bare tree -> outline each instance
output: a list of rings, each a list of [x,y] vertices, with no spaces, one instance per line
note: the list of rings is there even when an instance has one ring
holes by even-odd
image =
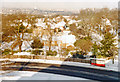
[[[3,17],[2,21],[3,33],[2,37],[4,42],[5,41],[9,41],[9,38],[12,38],[13,42],[14,41],[12,45],[11,46],[12,51],[18,44],[19,48],[20,53],[22,51],[21,48],[24,38],[24,34],[25,34],[28,28],[28,27],[32,26],[30,27],[35,28],[36,18],[34,15],[24,14],[20,13],[18,14],[4,15],[3,13],[2,19]]]

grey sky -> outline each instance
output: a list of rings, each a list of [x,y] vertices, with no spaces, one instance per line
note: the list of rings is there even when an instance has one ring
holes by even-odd
[[[118,2],[120,0],[0,0],[0,1],[5,2]]]
[[[105,7],[112,8],[118,8],[118,0],[98,0],[100,1],[96,0],[85,0],[84,2],[81,0],[77,1],[79,0],[69,0],[69,3],[68,0],[62,1],[64,0],[56,0],[58,1],[54,0],[48,0],[50,1],[46,0],[4,0],[3,2],[2,0],[2,5],[3,7],[7,7],[12,8],[10,7],[19,8],[33,8],[48,9],[66,9],[71,10],[69,9],[77,10],[81,8],[101,8]]]

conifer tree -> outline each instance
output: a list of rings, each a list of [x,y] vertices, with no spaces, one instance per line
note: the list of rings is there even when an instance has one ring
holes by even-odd
[[[104,34],[104,39],[101,41],[100,52],[103,57],[112,57],[113,61],[114,59],[114,57],[117,53],[117,49],[116,45],[118,44],[114,44],[116,40],[115,38],[114,40],[115,36],[116,35],[114,35],[109,32],[108,32]],[[114,61],[113,62],[114,64]]]
[[[98,46],[96,42],[95,42],[92,47],[92,49],[93,55],[97,56],[98,54],[99,47]]]

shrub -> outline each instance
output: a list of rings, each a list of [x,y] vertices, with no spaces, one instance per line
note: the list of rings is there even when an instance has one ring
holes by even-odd
[[[7,55],[12,51],[10,49],[6,49],[2,52],[3,55]]]
[[[63,51],[61,55],[63,56],[67,56],[69,52],[68,51],[64,51],[64,53]]]
[[[34,50],[33,49],[32,54],[39,55],[40,55],[40,53],[44,52],[41,50]]]
[[[26,52],[31,52],[31,50],[27,50]]]
[[[47,51],[46,54],[48,56],[56,56],[57,54],[57,52],[55,51]]]
[[[3,51],[0,49],[0,56],[1,56]]]
[[[61,53],[62,51],[61,55],[63,56],[67,56],[70,50],[69,50],[66,48],[62,48]]]
[[[33,49],[36,48],[43,48],[44,44],[42,43],[41,42],[39,39],[35,38],[31,46]]]
[[[75,54],[75,52],[70,52],[71,55]]]

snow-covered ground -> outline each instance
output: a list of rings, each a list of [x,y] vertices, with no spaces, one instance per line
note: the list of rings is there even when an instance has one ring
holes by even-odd
[[[0,81],[3,80],[87,80],[89,79],[75,77],[62,75],[48,73],[38,72],[22,71],[12,71],[8,73],[7,71],[3,71],[2,70],[2,74],[4,72],[4,74],[1,75],[0,73]]]
[[[118,65],[120,61],[116,60],[114,60],[114,64],[112,64],[112,60],[108,60],[106,63],[106,68],[110,69],[111,70],[118,71]]]

